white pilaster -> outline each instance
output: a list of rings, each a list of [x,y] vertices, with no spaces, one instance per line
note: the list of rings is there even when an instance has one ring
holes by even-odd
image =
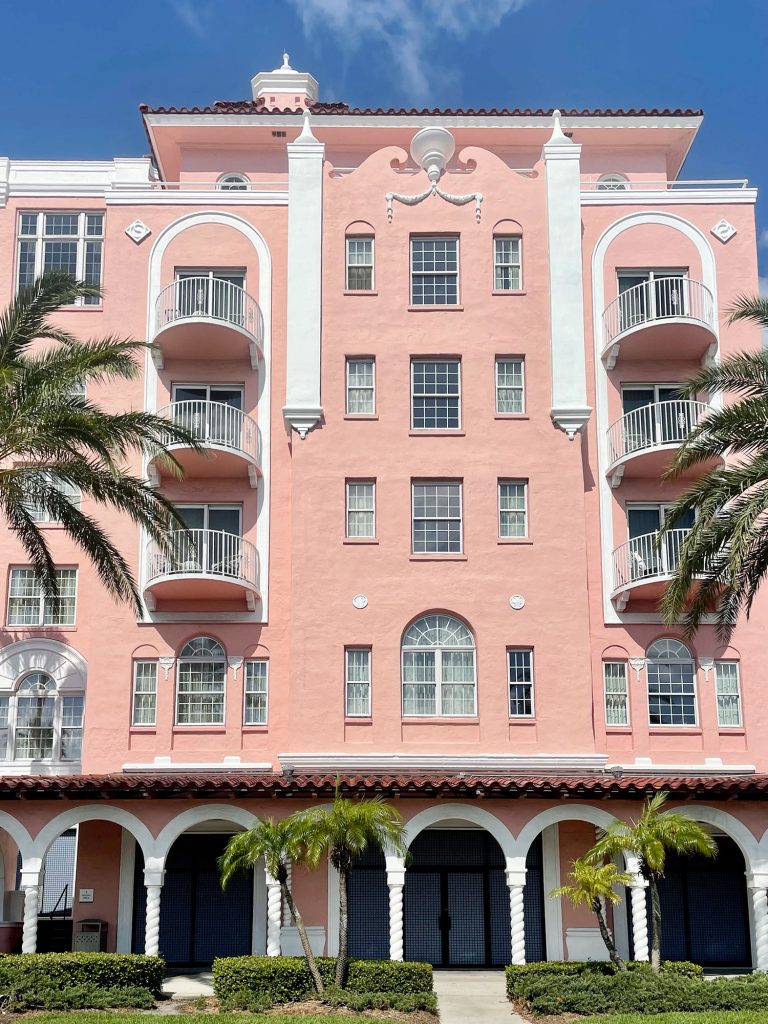
[[[281,949],[281,892],[279,882],[267,873],[266,877],[267,891],[267,956],[275,957],[280,955]]]
[[[390,961],[403,961],[404,957],[403,899],[405,872],[403,865],[393,868],[387,867],[387,881],[389,889],[389,933]]]
[[[516,870],[507,870],[506,874],[510,900],[510,927],[511,949],[511,963],[522,966],[526,962],[525,947],[524,893],[526,870],[521,868]]]
[[[646,892],[647,884],[641,876],[637,875],[630,887],[632,924],[633,954],[633,959],[639,961],[649,961],[649,945],[647,919]]]
[[[35,953],[37,949],[37,935],[38,929],[40,869],[31,870],[22,866],[21,877],[21,886],[24,891],[24,912],[22,942],[22,953]]]
[[[580,188],[580,147],[563,133],[560,123],[560,112],[555,110],[553,133],[542,149],[546,172],[552,369],[552,399],[551,416],[556,425],[566,432],[570,440],[589,420],[591,407],[587,406],[584,326]]]
[[[320,391],[322,248],[322,218],[324,145],[313,136],[310,124],[310,113],[305,111],[302,131],[296,141],[288,144],[288,247],[287,270],[287,361],[286,402],[283,411],[286,422],[303,437],[320,421],[322,414]]]
[[[149,956],[159,956],[159,951],[161,894],[164,881],[164,871],[145,869],[144,874],[146,893],[145,954]]]
[[[748,887],[750,892],[752,907],[752,920],[754,931],[754,942],[755,970],[763,972],[768,971],[768,895],[766,890],[768,886],[768,879],[762,879],[754,877],[748,877]]]

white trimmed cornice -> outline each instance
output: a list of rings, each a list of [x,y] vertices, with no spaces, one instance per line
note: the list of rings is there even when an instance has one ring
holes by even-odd
[[[283,768],[293,768],[297,773],[312,772],[420,772],[431,774],[485,773],[510,775],[541,772],[570,774],[581,772],[602,772],[609,761],[607,755],[544,755],[526,756],[504,755],[426,755],[391,753],[357,754],[341,753],[280,753],[278,757]]]
[[[714,188],[708,188],[677,190],[673,188],[663,188],[656,190],[630,190],[616,191],[602,190],[581,191],[580,196],[582,206],[587,206],[676,205],[701,205],[708,204],[719,205],[738,204],[755,205],[758,195],[758,190],[754,188]]]
[[[272,762],[242,762],[239,756],[225,756],[221,762],[177,762],[166,756],[156,756],[152,762],[123,764],[122,769],[123,773],[176,774],[186,774],[200,772],[208,774],[218,772],[232,774],[271,773],[273,768]]]
[[[0,203],[3,196],[76,196],[103,198],[107,192],[116,186],[130,189],[141,193],[142,201],[154,182],[150,177],[150,158],[118,158],[108,161],[41,161],[0,158]]]

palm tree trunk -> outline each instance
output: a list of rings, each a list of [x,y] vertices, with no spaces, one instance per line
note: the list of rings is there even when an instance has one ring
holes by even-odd
[[[285,882],[280,882],[281,892],[288,906],[291,916],[295,923],[315,989],[319,993],[324,993],[324,987],[315,956],[312,950],[301,915],[294,901],[291,891]]]
[[[348,868],[339,868],[339,945],[336,963],[335,983],[338,988],[342,988],[346,985],[348,965]]]
[[[597,918],[601,936],[608,951],[610,959],[618,971],[627,971],[626,965],[619,955],[612,936],[609,930],[604,916],[602,902],[597,898],[592,904],[592,908]]]
[[[660,973],[661,955],[661,909],[660,900],[656,877],[652,873],[649,877],[649,887],[650,891],[652,912],[651,916],[652,932],[651,957],[651,967],[655,973]]]

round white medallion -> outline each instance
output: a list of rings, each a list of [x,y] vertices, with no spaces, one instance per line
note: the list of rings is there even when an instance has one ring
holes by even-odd
[[[366,608],[368,604],[368,600],[365,594],[358,594],[353,597],[352,604],[357,609],[362,609]]]
[[[509,597],[509,605],[515,610],[521,610],[525,605],[525,599],[521,594],[516,594]]]

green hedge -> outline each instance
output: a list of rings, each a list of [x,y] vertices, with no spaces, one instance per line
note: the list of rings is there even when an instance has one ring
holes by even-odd
[[[567,976],[571,977],[586,974],[612,975],[617,972],[610,961],[546,961],[520,965],[509,965],[506,969],[507,994],[511,998],[517,998],[518,980],[546,975]],[[661,967],[662,973],[695,978],[703,977],[703,968],[699,965],[686,961],[663,961]],[[638,969],[647,970],[649,966],[647,962],[628,961],[627,966],[630,971]]]
[[[14,988],[1,996],[5,1010],[13,1012],[32,1010],[64,1010],[147,1009],[153,1009],[155,1005],[154,996],[148,989],[139,987],[99,988],[93,985],[79,985],[67,987],[52,985],[33,985],[29,987]]]
[[[304,959],[297,957],[245,957],[219,958],[213,962],[213,981],[215,994],[220,1000],[234,1005],[247,997],[262,996],[274,1003],[290,1002],[302,996],[313,988],[310,975]],[[351,960],[349,967],[346,991],[357,993],[392,993],[404,995],[417,993],[432,992],[432,968],[429,964],[386,961]],[[334,980],[335,958],[318,958],[318,965],[325,984],[331,986]]]
[[[161,958],[139,955],[103,953],[43,953],[11,955],[0,958],[0,991],[58,988],[62,989],[83,986],[104,990],[119,989],[145,989],[159,994],[166,966]]]

